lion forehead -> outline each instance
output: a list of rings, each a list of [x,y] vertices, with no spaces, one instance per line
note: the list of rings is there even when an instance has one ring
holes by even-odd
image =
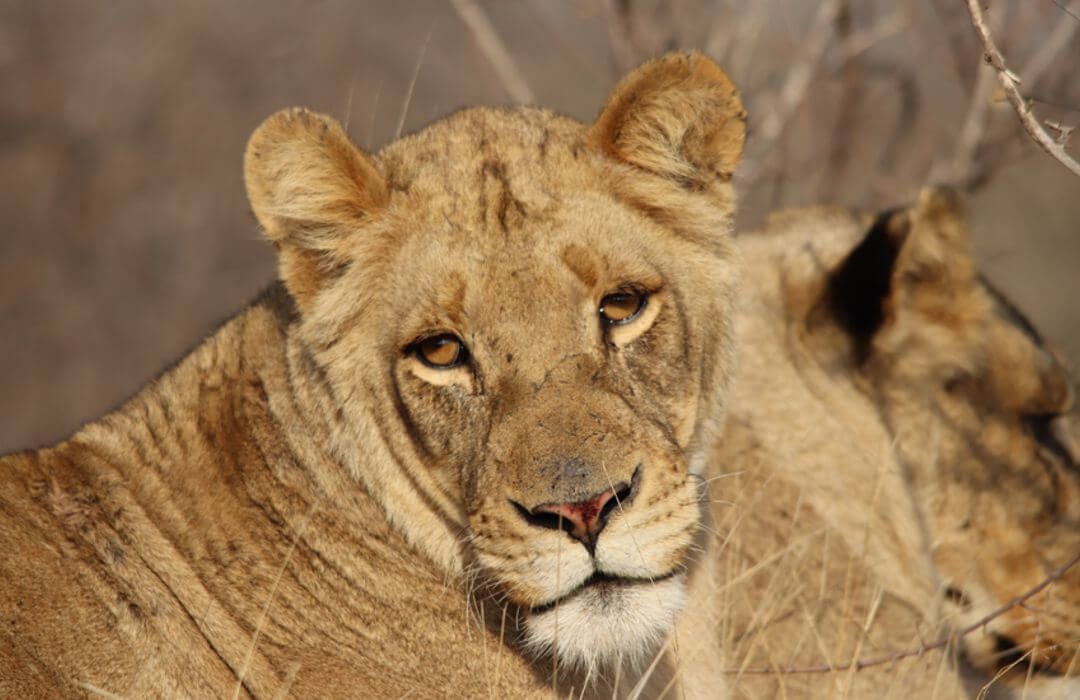
[[[592,173],[591,159],[584,147],[585,130],[582,125],[548,110],[536,108],[499,109],[495,108],[471,108],[460,111],[386,147],[375,156],[375,162],[383,172],[392,193],[409,195],[414,187],[420,187],[426,196],[439,191],[446,196],[460,199],[464,196],[493,189],[513,190],[515,197],[539,202],[550,198],[555,188],[577,179],[573,173]]]

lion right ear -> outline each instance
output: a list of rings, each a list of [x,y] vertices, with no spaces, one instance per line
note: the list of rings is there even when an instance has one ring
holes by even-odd
[[[622,79],[609,98],[604,109],[588,133],[589,144],[613,158],[664,178],[687,190],[700,191],[708,189],[715,181],[729,182],[742,152],[746,131],[746,114],[737,91],[725,74],[714,62],[697,52],[670,54],[647,62]]]
[[[904,321],[917,312],[958,327],[978,315],[979,309],[965,304],[976,284],[975,263],[970,251],[968,223],[960,196],[950,188],[928,187],[922,190],[916,202],[909,207],[887,211],[879,215],[863,239],[830,276],[828,294],[831,309],[838,319],[859,343],[862,355],[869,351],[871,339],[893,332],[904,335]]]
[[[277,112],[263,122],[250,137],[244,157],[245,184],[252,209],[266,235],[278,248],[280,277],[303,311],[329,276],[349,262],[345,257],[344,239],[387,206],[388,194],[385,181],[372,162],[353,145],[339,124],[330,117],[299,108]]]

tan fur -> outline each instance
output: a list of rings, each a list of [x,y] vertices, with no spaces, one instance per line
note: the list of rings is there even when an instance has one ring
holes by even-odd
[[[592,695],[628,694],[698,697],[964,697],[1019,654],[995,655],[999,647],[1030,650],[1037,667],[1018,665],[993,686],[1045,697],[1076,697],[1080,572],[1072,571],[1048,590],[947,650],[860,670],[786,674],[778,671],[878,657],[938,639],[1026,590],[1080,548],[1073,397],[1069,375],[977,277],[955,198],[938,190],[878,221],[823,207],[778,215],[761,231],[731,242],[731,176],[745,133],[742,109],[730,83],[712,63],[694,54],[660,58],[625,78],[591,128],[540,110],[466,110],[369,156],[358,152],[333,120],[298,109],[274,115],[251,137],[244,168],[252,208],[279,253],[282,282],[129,402],[56,447],[0,461],[0,550],[7,555],[0,584],[0,696],[275,696],[543,697],[588,687]],[[516,509],[576,501],[622,486],[635,494],[615,511],[592,556],[563,532],[530,524]],[[436,332],[456,332],[471,349],[471,365],[443,370],[428,367],[407,351],[413,341]],[[604,333],[596,314],[601,297],[629,283],[653,292],[639,319]],[[869,230],[896,255],[885,266],[852,255]],[[596,568],[637,581],[610,589],[576,589]],[[736,313],[735,271],[741,264],[750,277]],[[879,316],[869,327],[853,300],[868,298]],[[736,338],[743,348],[737,383],[729,392]],[[851,268],[867,273],[846,286],[836,283]],[[699,523],[702,493],[708,493],[707,524]]]
[[[733,210],[730,175],[741,150],[745,119],[737,94],[719,69],[698,54],[678,54],[650,62],[625,78],[592,128],[540,109],[467,109],[368,156],[356,149],[333,119],[293,109],[270,117],[252,136],[243,165],[252,209],[279,255],[282,282],[130,401],[58,446],[0,461],[0,547],[6,561],[0,583],[0,696],[50,696],[105,692],[125,696],[393,697],[542,696],[619,672],[629,684],[671,629],[684,600],[685,572],[701,516],[697,493],[703,452],[715,438],[732,370],[732,326],[737,264],[729,239]],[[520,513],[548,504],[575,503],[609,491],[625,494],[590,554],[566,533],[530,522]],[[470,363],[442,371],[425,365],[409,351],[414,342],[438,333],[455,333],[469,348]],[[629,287],[651,293],[641,318],[607,333],[596,314],[603,296]],[[579,589],[595,570],[624,580]]]
[[[738,236],[747,278],[738,322],[739,374],[710,471],[712,557],[693,580],[689,614],[681,622],[673,661],[689,697],[706,696],[725,681],[737,697],[968,697],[991,685],[991,697],[1080,698],[1080,569],[1073,569],[1044,592],[967,636],[954,648],[855,671],[757,675],[737,672],[746,668],[792,669],[878,658],[934,641],[981,618],[1037,584],[1080,550],[1080,470],[1072,380],[1055,356],[1025,329],[1019,316],[979,278],[968,248],[968,228],[956,196],[931,188],[914,205],[876,220],[825,207],[774,215],[763,231]],[[1038,435],[1040,421],[1059,438],[1060,449]],[[875,242],[895,252],[895,261],[873,252]],[[877,323],[866,323],[866,310],[878,309]],[[1014,663],[1028,651],[1036,666]]]

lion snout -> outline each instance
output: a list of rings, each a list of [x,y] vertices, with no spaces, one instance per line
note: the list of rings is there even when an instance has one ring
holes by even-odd
[[[640,479],[641,468],[639,464],[629,482],[622,481],[580,500],[568,500],[545,503],[529,508],[516,501],[510,500],[517,512],[528,525],[545,529],[562,530],[585,546],[590,555],[594,553],[598,537],[615,511],[627,508],[636,494]],[[565,460],[576,469],[585,469],[583,462],[576,460]]]

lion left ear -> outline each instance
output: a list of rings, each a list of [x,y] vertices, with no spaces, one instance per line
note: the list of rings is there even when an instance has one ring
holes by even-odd
[[[602,112],[588,133],[588,144],[613,158],[667,179],[685,189],[702,191],[715,181],[729,182],[743,149],[746,132],[746,114],[737,91],[726,75],[714,62],[697,52],[667,55],[647,62],[625,77],[615,88]]]

